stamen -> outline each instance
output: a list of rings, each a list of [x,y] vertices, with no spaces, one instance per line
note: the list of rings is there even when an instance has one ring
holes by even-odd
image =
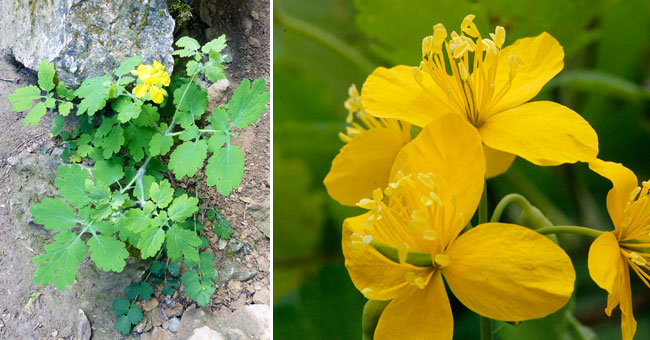
[[[461,29],[463,33],[467,34],[469,36],[476,38],[480,36],[479,32],[476,26],[473,22],[473,19],[476,17],[472,14],[468,14],[464,19],[461,25]]]
[[[375,294],[375,291],[371,288],[365,288],[361,290],[361,291],[364,296],[365,297],[370,300],[372,300]]]
[[[407,258],[409,249],[409,245],[406,243],[402,243],[398,249],[398,257],[399,263],[405,263],[405,262]]]
[[[518,62],[516,56],[512,55],[510,55],[509,58],[509,82],[512,83],[512,81],[515,77],[518,70]]]
[[[414,210],[411,214],[411,219],[409,223],[410,227],[417,231],[424,230],[427,226],[428,228],[428,216],[425,211]]]
[[[641,266],[642,267],[647,265],[647,260],[636,252],[631,252],[628,254],[627,255],[630,259],[632,261],[639,266]]]
[[[409,283],[413,284],[420,289],[424,289],[425,285],[424,279],[423,278],[418,276],[413,272],[407,272],[405,275],[405,280]]]
[[[427,229],[423,231],[423,237],[425,240],[432,241],[436,240],[437,236],[438,235],[436,231],[432,229]]]
[[[438,266],[439,268],[443,268],[449,265],[450,263],[450,259],[448,255],[444,254],[438,254],[434,256],[434,261]]]
[[[364,251],[368,245],[369,245],[372,240],[372,236],[370,235],[365,235],[365,236],[355,232],[351,236],[351,246],[352,250],[357,251]]]

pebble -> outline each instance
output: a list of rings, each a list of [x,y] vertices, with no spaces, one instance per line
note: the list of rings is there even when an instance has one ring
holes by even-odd
[[[250,19],[246,18],[245,18],[243,22],[244,32],[246,35],[251,31],[252,27],[252,22]]]
[[[249,43],[251,47],[255,48],[259,48],[261,45],[260,41],[257,39],[253,37],[251,37],[248,39],[248,43]]]
[[[168,340],[172,338],[173,334],[167,330],[163,329],[159,327],[155,327],[152,332],[142,334],[140,338],[142,340]]]
[[[212,329],[207,326],[202,327],[194,330],[193,335],[187,339],[189,340],[224,340],[224,338],[222,334]]]
[[[172,332],[177,332],[180,321],[178,318],[174,317],[168,321],[168,329]]]
[[[233,238],[228,241],[228,246],[231,251],[235,253],[239,252],[242,248],[243,247],[243,243],[239,241],[234,238]]]
[[[270,302],[270,294],[269,289],[265,288],[256,292],[255,293],[253,297],[253,302],[256,304],[269,304]]]
[[[255,20],[259,20],[259,14],[255,11],[253,11],[255,10],[251,11],[251,17]]]
[[[143,301],[141,302],[141,306],[144,311],[150,311],[157,307],[159,304],[158,300],[154,298],[151,298],[153,299]]]
[[[90,324],[88,319],[86,315],[83,310],[79,309],[78,312],[78,320],[77,339],[82,340],[88,340],[91,338],[92,332]]]
[[[171,318],[182,314],[183,309],[183,305],[179,303],[172,308],[165,308],[164,310],[166,315]]]
[[[224,250],[228,243],[227,240],[221,239],[219,239],[217,243],[218,243],[217,245],[219,250]]]

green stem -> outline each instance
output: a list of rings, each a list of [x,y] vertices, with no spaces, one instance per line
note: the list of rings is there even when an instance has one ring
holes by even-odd
[[[478,225],[488,222],[488,217],[487,186],[487,182],[484,185],[484,190],[479,204],[478,219]],[[481,340],[492,340],[493,326],[492,320],[484,316],[480,316],[480,324]]]
[[[489,222],[496,222],[500,221],[503,212],[508,205],[512,203],[516,203],[522,206],[529,206],[530,202],[523,196],[515,193],[512,193],[505,196],[497,205]]]
[[[535,230],[537,232],[544,235],[553,234],[559,234],[566,233],[587,236],[591,237],[596,238],[604,232],[597,230],[580,226],[549,226],[551,227],[546,227]]]
[[[331,34],[315,26],[301,20],[293,17],[286,13],[282,8],[280,1],[276,1],[274,5],[274,17],[275,23],[284,26],[308,37],[311,38],[325,47],[347,59],[355,65],[366,74],[370,74],[375,69],[376,65],[363,56],[359,52]]]

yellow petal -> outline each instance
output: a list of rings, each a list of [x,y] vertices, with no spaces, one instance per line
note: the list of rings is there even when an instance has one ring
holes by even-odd
[[[169,85],[169,76],[167,72],[163,71],[158,71],[160,72],[153,73],[151,77],[150,76],[149,81],[151,84],[162,85]]]
[[[139,78],[143,81],[147,81],[153,71],[153,67],[151,65],[141,64],[140,64],[137,69],[137,73]]]
[[[540,101],[528,103],[499,113],[490,117],[480,126],[479,130],[484,143],[494,149],[518,155],[537,165],[556,165],[581,161],[587,162],[593,160],[598,152],[598,138],[592,127],[578,114],[565,106],[552,102]]]
[[[353,206],[364,198],[370,198],[374,189],[387,187],[391,167],[398,152],[408,141],[403,139],[401,132],[397,129],[389,128],[372,128],[361,134],[345,145],[334,159],[330,171],[324,180],[324,184],[330,196],[343,205]]]
[[[636,333],[637,323],[634,317],[630,283],[629,268],[625,263],[621,266],[622,272],[621,285],[620,290],[621,294],[620,299],[621,319],[622,337],[623,340],[633,340],[635,333]]]
[[[134,96],[138,98],[144,97],[147,93],[149,86],[150,85],[145,84],[141,84],[137,86],[133,91]]]
[[[151,86],[150,88],[150,92],[151,98],[154,103],[158,104],[162,103],[164,99],[164,95],[162,90],[159,88],[155,86]]]
[[[486,163],[486,178],[490,178],[495,177],[506,172],[514,161],[516,155],[493,149],[484,144],[483,143],[483,147]]]
[[[370,214],[366,214],[346,219],[343,225],[342,250],[345,257],[345,265],[356,288],[369,299],[378,300],[392,300],[411,285],[406,280],[407,273],[411,272],[417,276],[425,278],[431,274],[431,268],[417,267],[405,263],[400,264],[388,259],[372,247],[368,245],[359,249],[352,246],[353,234],[364,234],[365,223]]]
[[[629,199],[630,194],[638,185],[638,181],[636,176],[633,172],[622,165],[622,164],[595,159],[589,163],[589,168],[593,171],[608,179],[612,182],[613,188],[608,192],[607,199],[607,206],[610,217],[614,225],[618,231],[623,220],[623,211]]]
[[[543,317],[558,310],[566,304],[574,290],[575,273],[570,258],[561,248],[546,237],[526,228],[511,224],[497,223],[486,223],[478,226],[461,235],[449,248],[447,252],[450,258],[450,264],[441,270],[450,288],[459,300],[470,309],[477,313],[493,319],[511,321],[519,321]]]
[[[164,70],[165,67],[159,62],[156,60],[154,60],[153,65],[153,70],[154,72],[158,72]]]
[[[595,240],[590,247],[588,258],[588,266],[590,275],[594,282],[600,287],[605,290],[610,294],[614,294],[615,289],[617,289],[618,281],[617,282],[619,268],[622,262],[618,241],[613,232],[604,232]]]
[[[511,55],[515,56],[518,67],[510,88],[501,100],[491,109],[489,114],[497,113],[524,103],[535,97],[546,83],[562,70],[564,54],[562,47],[555,38],[545,32],[535,37],[519,39],[513,44],[499,51],[498,69],[495,81],[495,93],[499,93],[503,89],[508,86]]]
[[[388,69],[379,67],[367,78],[362,88],[361,99],[362,105],[365,111],[377,117],[400,119],[419,126],[424,126],[437,116],[449,112],[445,107],[446,96],[429,76],[423,77],[423,83],[426,88],[426,91],[414,80],[412,72],[414,68],[401,65]]]
[[[375,340],[409,339],[420,340],[428,340],[432,339],[441,340],[451,340],[453,335],[453,318],[447,294],[440,273],[436,272],[429,286],[422,290],[411,288],[407,295],[400,296],[391,301],[381,315],[374,336]]]
[[[465,221],[449,227],[444,231],[437,230],[443,244],[450,242],[458,234],[473,215],[478,205],[484,185],[485,167],[483,152],[479,135],[474,127],[458,115],[454,114],[448,114],[438,118],[427,125],[413,141],[403,148],[396,158],[391,174],[401,171],[405,174],[434,173],[441,181],[446,195],[454,194],[454,204],[442,204],[446,216],[458,216],[462,211]],[[449,197],[440,197],[447,202]]]

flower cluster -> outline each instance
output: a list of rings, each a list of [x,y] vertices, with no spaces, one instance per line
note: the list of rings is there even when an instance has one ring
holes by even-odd
[[[149,92],[151,100],[158,105],[163,102],[164,98],[167,94],[166,90],[158,86],[169,86],[170,82],[170,77],[167,71],[164,71],[164,66],[155,59],[152,65],[144,64],[139,65],[137,69],[137,76],[142,83],[133,89],[133,95],[138,98],[144,97]]]
[[[575,273],[570,259],[558,244],[534,230],[513,224],[481,222],[472,228],[470,222],[484,193],[484,180],[506,172],[517,155],[541,167],[586,161],[592,170],[611,180],[614,185],[607,198],[607,206],[615,228],[615,232],[604,232],[593,242],[589,255],[589,270],[594,281],[608,292],[607,313],[620,304],[624,340],[633,339],[636,327],[632,312],[629,267],[650,287],[650,184],[646,181],[640,188],[634,174],[621,165],[598,160],[598,137],[587,121],[571,109],[551,101],[530,101],[563,67],[564,49],[551,35],[545,33],[504,46],[507,34],[502,26],[485,38],[473,23],[474,15],[467,15],[462,22],[459,31],[449,33],[442,24],[434,25],[433,34],[422,40],[422,60],[418,66],[379,67],[366,79],[360,94],[354,85],[349,90],[347,130],[339,136],[346,143],[334,160],[324,183],[331,197],[344,205],[356,205],[369,211],[344,221],[342,245],[346,266],[356,288],[369,300],[388,301],[374,330],[374,339],[452,339],[453,319],[443,280],[465,306],[484,317],[507,321],[522,321],[546,316],[562,308],[573,293]],[[416,136],[412,136],[412,125],[421,128]]]

